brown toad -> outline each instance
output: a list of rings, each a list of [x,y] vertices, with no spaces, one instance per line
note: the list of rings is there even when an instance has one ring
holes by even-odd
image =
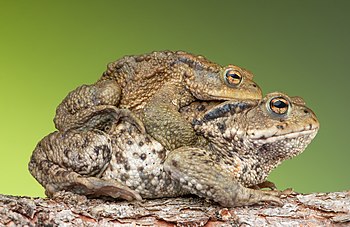
[[[51,195],[63,190],[86,195],[107,195],[115,198],[134,199],[180,196],[186,194],[195,194],[218,202],[224,206],[234,206],[247,205],[267,201],[281,204],[280,198],[275,197],[276,191],[263,191],[247,188],[261,183],[265,181],[269,173],[283,161],[301,153],[315,136],[319,128],[318,120],[314,114],[304,103],[300,98],[291,98],[281,93],[268,94],[262,101],[248,100],[244,102],[230,101],[222,103],[201,114],[207,108],[203,104],[194,103],[182,109],[188,119],[192,119],[196,132],[202,135],[206,138],[199,147],[183,147],[169,151],[149,135],[140,133],[135,126],[126,121],[117,123],[112,117],[110,121],[103,121],[90,127],[89,122],[82,128],[52,133],[39,142],[33,153],[29,165],[30,172],[46,189],[46,194]],[[193,119],[198,113],[202,116],[198,119]]]
[[[127,56],[109,64],[107,70],[95,84],[82,86],[69,93],[56,110],[55,125],[58,130],[66,130],[83,126],[86,120],[98,112],[102,113],[106,111],[109,113],[111,109],[120,108],[118,115],[128,119],[142,130],[144,125],[148,133],[163,145],[172,150],[180,146],[196,144],[197,138],[192,127],[181,115],[178,111],[181,107],[185,106],[197,99],[202,100],[260,99],[262,95],[260,88],[252,80],[253,75],[248,71],[233,65],[223,67],[208,60],[202,56],[197,56],[184,52],[161,51],[137,56]],[[139,115],[142,119],[142,123],[129,110]],[[168,131],[178,131],[175,135],[168,135]]]

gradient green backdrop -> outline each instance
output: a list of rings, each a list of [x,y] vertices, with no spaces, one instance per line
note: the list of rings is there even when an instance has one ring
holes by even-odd
[[[0,1],[0,109],[0,193],[16,195],[44,196],[43,189],[28,172],[27,165],[32,151],[39,140],[54,130],[53,119],[56,107],[69,91],[84,83],[94,83],[105,69],[107,63],[125,55],[145,53],[155,50],[183,50],[203,55],[216,62],[223,65],[231,63],[247,68],[254,72],[256,82],[263,88],[264,92],[283,91],[292,96],[297,95],[304,97],[309,107],[315,111],[321,123],[320,132],[303,154],[285,163],[276,169],[269,178],[281,188],[292,187],[299,192],[333,191],[350,189],[349,110],[350,24],[349,1],[167,1],[4,1]]]

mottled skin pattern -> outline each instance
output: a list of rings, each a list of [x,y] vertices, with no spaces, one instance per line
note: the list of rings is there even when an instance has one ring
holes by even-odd
[[[180,146],[196,144],[197,138],[192,127],[180,114],[178,110],[197,99],[202,100],[260,99],[262,95],[260,88],[252,81],[253,75],[248,71],[233,65],[223,67],[208,60],[201,56],[197,56],[184,52],[161,51],[137,56],[127,56],[109,64],[107,70],[95,84],[81,86],[70,93],[57,108],[54,121],[57,129],[62,131],[83,126],[88,119],[97,112],[102,112],[109,108],[118,107],[124,112],[117,114],[125,116],[124,119],[130,121],[141,129],[143,129],[142,123],[130,111],[134,112],[140,117],[148,133],[168,149],[174,149]],[[169,136],[168,131],[177,131],[176,135]]]
[[[277,191],[265,191],[255,190],[248,187],[263,183],[270,172],[283,161],[301,153],[316,135],[319,125],[317,118],[300,98],[291,98],[281,93],[271,93],[260,101],[253,100],[239,101],[228,101],[213,107],[211,103],[204,103],[196,102],[181,110],[184,117],[192,121],[196,132],[204,137],[201,144],[195,147],[181,147],[172,151],[166,149],[149,135],[140,133],[138,129],[127,121],[118,123],[113,117],[107,122],[104,115],[100,124],[93,124],[93,127],[85,126],[84,128],[52,133],[39,142],[33,153],[29,166],[30,173],[46,188],[46,193],[50,196],[59,191],[65,190],[86,195],[107,195],[115,198],[134,199],[176,196],[187,194],[193,194],[213,200],[224,206],[234,206],[247,205],[265,201],[281,204]]]

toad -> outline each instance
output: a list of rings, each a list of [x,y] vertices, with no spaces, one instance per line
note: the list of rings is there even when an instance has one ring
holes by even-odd
[[[270,172],[282,162],[302,153],[318,132],[319,123],[313,111],[306,107],[304,101],[298,97],[289,97],[282,93],[270,93],[263,100],[227,101],[213,107],[197,102],[181,109],[184,117],[191,121],[195,131],[204,138],[199,146],[184,146],[171,151],[147,134],[140,133],[134,125],[127,121],[119,121],[111,120],[90,126],[88,121],[84,127],[63,131],[57,131],[40,140],[33,153],[29,164],[30,173],[46,188],[46,194],[50,196],[63,190],[85,195],[100,196],[128,199],[171,197],[192,194],[207,198],[229,207],[254,204],[268,201],[279,205],[283,204],[275,191],[264,191],[247,188],[264,182]]]
[[[202,56],[197,56],[184,52],[161,51],[142,55],[132,56],[127,56],[109,64],[107,69],[95,84],[81,86],[70,92],[58,107],[54,121],[58,130],[65,130],[81,127],[85,122],[98,112],[102,114],[116,111],[114,107],[118,107],[118,116],[133,123],[142,131],[146,128],[146,132],[168,149],[174,149],[181,146],[193,145],[197,142],[197,138],[190,123],[185,120],[178,111],[182,107],[187,105],[197,99],[202,100],[260,99],[262,95],[260,88],[253,80],[253,75],[248,71],[237,66],[231,65],[223,67],[206,59]],[[175,133],[169,134],[170,131]]]

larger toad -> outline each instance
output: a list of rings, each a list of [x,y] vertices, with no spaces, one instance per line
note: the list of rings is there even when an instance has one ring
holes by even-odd
[[[202,100],[260,99],[262,95],[261,91],[257,84],[252,81],[253,75],[246,70],[233,65],[223,67],[208,60],[201,56],[197,56],[184,52],[163,51],[137,56],[127,56],[109,64],[107,70],[95,84],[82,86],[69,93],[57,109],[54,121],[57,129],[66,130],[84,125],[85,121],[97,112],[109,111],[115,107],[119,108],[120,115],[142,128],[142,123],[133,116],[128,109],[142,117],[142,121],[148,133],[163,145],[170,149],[174,149],[180,146],[196,144],[197,138],[191,126],[178,112],[181,107],[185,106],[197,99]],[[170,136],[169,131],[177,132]]]
[[[30,172],[46,189],[46,193],[50,196],[59,191],[65,190],[86,195],[107,195],[115,198],[134,199],[178,196],[190,193],[216,201],[225,206],[234,206],[254,204],[263,201],[274,202],[280,204],[279,198],[275,197],[273,191],[263,191],[247,188],[264,182],[269,173],[284,160],[291,158],[301,153],[316,135],[319,125],[317,118],[311,110],[307,108],[300,98],[291,98],[281,93],[273,93],[268,95],[262,101],[251,101],[241,102],[229,101],[221,104],[209,110],[199,119],[195,119],[190,113],[196,111],[201,114],[205,109],[204,105],[195,103],[183,110],[188,118],[192,118],[195,130],[206,138],[202,144],[196,147],[183,147],[170,151],[166,149],[158,142],[148,135],[140,133],[138,129],[128,122],[103,121],[100,125],[96,124],[91,128],[87,125],[82,128],[52,133],[39,142],[33,153],[29,165]]]

